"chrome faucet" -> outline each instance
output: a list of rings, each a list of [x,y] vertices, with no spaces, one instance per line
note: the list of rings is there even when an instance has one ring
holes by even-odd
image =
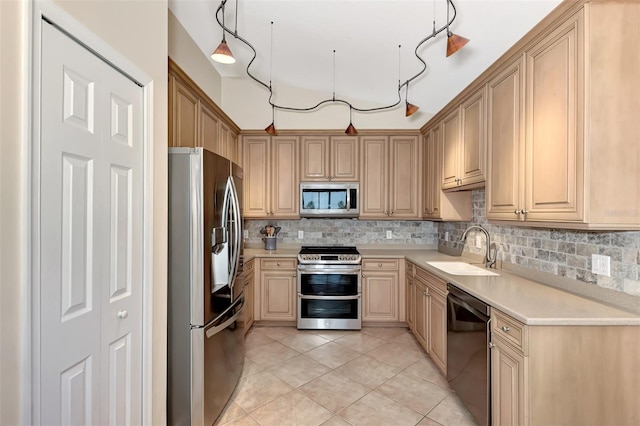
[[[494,251],[494,256],[491,255],[491,243],[490,236],[487,230],[481,226],[477,225],[472,225],[466,229],[460,238],[459,241],[463,243],[466,239],[468,232],[472,230],[478,230],[484,233],[486,238],[486,244],[485,267],[490,268],[495,266],[496,260],[496,254]]]

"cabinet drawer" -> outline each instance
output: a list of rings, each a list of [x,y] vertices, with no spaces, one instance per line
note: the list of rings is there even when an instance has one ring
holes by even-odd
[[[252,259],[244,264],[244,270],[245,272],[249,271],[253,271],[254,270],[254,266],[255,264],[254,259]]]
[[[277,259],[261,259],[261,269],[263,270],[284,269],[288,269],[292,270],[296,269],[296,259],[279,258]]]
[[[525,355],[528,355],[528,328],[523,324],[498,310],[492,309],[492,323],[491,332],[503,339]]]
[[[383,270],[399,270],[399,259],[363,259],[362,264],[362,270],[368,271]]]
[[[419,267],[415,267],[415,274],[416,278],[430,285],[428,286],[437,290],[441,293],[446,296],[448,292],[447,287],[447,283],[429,272]]]

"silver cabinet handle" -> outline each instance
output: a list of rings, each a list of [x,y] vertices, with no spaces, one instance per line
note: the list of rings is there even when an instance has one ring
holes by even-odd
[[[423,295],[427,297],[428,297],[431,295],[427,292],[422,292]]]
[[[511,329],[507,326],[502,326],[501,329],[505,332],[509,332],[510,330]]]
[[[119,311],[117,315],[119,318],[124,319],[128,317],[128,311],[126,310],[121,310],[123,311]]]

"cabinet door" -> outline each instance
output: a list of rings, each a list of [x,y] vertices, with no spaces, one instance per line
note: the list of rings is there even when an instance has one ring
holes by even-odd
[[[217,116],[206,104],[199,102],[198,112],[199,114],[199,127],[198,142],[195,146],[201,146],[208,150],[217,154],[220,154],[219,134],[219,129],[220,121]]]
[[[239,150],[238,135],[235,131],[230,130],[229,134],[228,143],[228,158],[234,163],[238,164],[240,158],[238,154]]]
[[[299,137],[274,137],[271,142],[272,146],[272,175],[270,191],[271,193],[271,212],[272,216],[282,218],[299,218],[299,212],[298,147],[299,141]]]
[[[583,174],[583,89],[583,14],[580,12],[532,47],[526,54],[526,86],[525,183],[525,194],[526,220],[578,221],[583,219],[583,193],[584,189]]]
[[[488,219],[502,220],[516,220],[522,216],[515,213],[523,207],[523,163],[524,159],[523,144],[524,139],[523,130],[523,92],[524,58],[520,57],[488,82],[488,171],[486,197],[486,215]]]
[[[446,377],[447,353],[447,322],[446,297],[434,291],[430,291],[428,316],[429,334],[429,348],[428,352],[434,362]]]
[[[361,195],[361,205],[360,218],[388,218],[388,202],[387,198],[388,190],[388,138],[380,136],[366,136],[361,138],[361,185],[360,189]]]
[[[437,124],[427,135],[425,139],[424,150],[425,151],[423,172],[424,176],[423,207],[423,217],[436,219],[441,218],[441,183],[442,143],[441,139],[442,135],[441,129],[441,125]]]
[[[415,218],[419,217],[420,186],[419,171],[420,147],[417,136],[409,136],[405,137],[393,136],[389,140],[390,150],[389,206],[389,216],[392,218]]]
[[[399,321],[399,299],[398,272],[388,273],[375,272],[377,273],[363,273],[362,304],[363,302],[363,321]]]
[[[242,140],[243,148],[244,194],[243,192],[244,214],[245,218],[256,217],[267,217],[270,210],[269,200],[270,196],[270,152],[269,148],[270,144],[270,136],[245,136]]]
[[[232,149],[230,145],[231,135],[231,131],[228,125],[221,121],[219,128],[219,150],[218,154],[226,158],[231,159]]]
[[[441,167],[442,189],[454,188],[458,186],[459,179],[458,170],[460,139],[460,109],[456,108],[443,119],[442,124],[443,140],[442,138],[443,156]]]
[[[418,341],[427,353],[429,348],[428,341],[428,329],[429,307],[428,296],[426,284],[416,279],[414,283],[414,292],[415,314],[414,335]]]
[[[244,316],[244,329],[245,335],[253,324],[254,320],[254,274],[252,273],[245,278],[244,283],[244,295],[245,299]]]
[[[268,272],[261,272],[261,284],[262,296],[261,301],[262,305],[261,310],[261,319],[265,320],[284,321],[293,321],[296,319],[295,306],[295,284],[294,271],[270,271]]]
[[[412,331],[414,331],[415,325],[415,292],[414,288],[415,286],[415,281],[413,276],[407,275],[406,282],[407,282],[406,299],[406,308],[407,322],[408,328]]]
[[[198,123],[198,99],[186,86],[173,76],[172,81],[172,103],[171,107],[172,115],[172,146],[177,147],[196,147]]]
[[[462,132],[460,140],[461,143],[459,151],[459,171],[460,185],[472,185],[481,183],[485,181],[486,163],[486,85],[483,85],[477,92],[469,97],[461,106],[461,116]]]
[[[329,137],[323,136],[303,136],[301,140],[301,181],[324,181],[329,180],[329,152],[330,146],[329,141]]]
[[[492,339],[494,346],[491,352],[491,383],[492,425],[523,425],[528,424],[528,417],[526,413],[525,399],[526,385],[526,358],[521,354],[517,352],[497,338]]]
[[[342,136],[340,137],[331,137],[330,142],[330,170],[329,174],[330,180],[344,182],[359,181],[359,170],[358,141],[357,137],[349,136]]]

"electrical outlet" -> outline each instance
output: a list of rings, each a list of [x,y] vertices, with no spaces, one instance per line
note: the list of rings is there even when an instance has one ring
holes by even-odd
[[[249,237],[249,231],[245,229],[244,231],[243,229],[243,237],[244,239],[248,239]]]
[[[304,231],[300,230],[298,232],[298,239],[303,239],[304,237]]]
[[[603,255],[592,254],[592,273],[609,277],[610,275],[610,257]]]
[[[386,233],[386,238],[388,239],[392,239],[393,237],[392,232],[391,230],[387,230]]]
[[[449,232],[447,231],[445,231],[445,233],[444,237],[445,241],[448,241],[449,239]]]
[[[476,235],[475,238],[475,245],[477,248],[481,248],[481,235]]]

